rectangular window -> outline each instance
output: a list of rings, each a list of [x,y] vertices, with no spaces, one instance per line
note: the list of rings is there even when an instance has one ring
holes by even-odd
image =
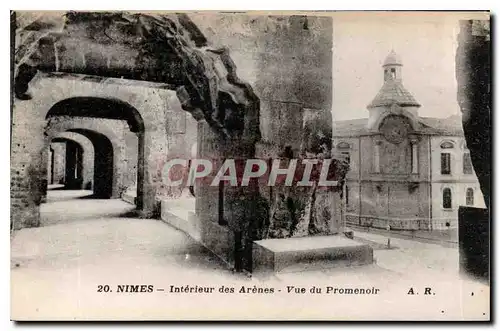
[[[471,163],[470,152],[469,154],[468,152],[463,154],[463,173],[466,174],[472,174],[473,172],[472,161]]]
[[[442,201],[443,205],[443,208],[447,209],[451,209],[452,207],[452,196],[451,189],[449,188],[444,188],[443,193]]]
[[[450,153],[441,153],[441,174],[443,174],[447,175],[451,174],[451,157]]]
[[[468,188],[466,191],[466,205],[469,206],[473,206],[474,204],[474,190],[472,188]]]

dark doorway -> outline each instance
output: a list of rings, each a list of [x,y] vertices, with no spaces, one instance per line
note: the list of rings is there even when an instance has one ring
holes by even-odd
[[[66,158],[65,181],[65,188],[72,190],[78,190],[82,189],[83,182],[83,178],[82,174],[83,166],[82,160],[83,156],[83,150],[81,146],[77,143],[71,140],[67,140],[66,145]]]

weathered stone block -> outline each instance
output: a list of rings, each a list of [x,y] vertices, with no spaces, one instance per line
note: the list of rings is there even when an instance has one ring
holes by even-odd
[[[234,256],[235,249],[235,237],[234,233],[228,227],[222,226],[214,222],[201,220],[201,241],[203,245],[229,265],[230,267],[234,267],[235,255]]]
[[[321,260],[335,261],[340,260],[347,261],[354,264],[368,264],[373,263],[373,249],[367,245],[346,238],[342,235],[335,235],[333,236],[313,236],[297,238],[259,240],[253,243],[253,272],[278,272],[291,265],[302,262],[309,262]]]

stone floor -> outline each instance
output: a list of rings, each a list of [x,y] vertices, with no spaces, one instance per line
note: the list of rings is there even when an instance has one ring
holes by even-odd
[[[126,218],[133,206],[121,200],[85,199],[92,192],[55,190],[49,192],[47,203],[41,206],[42,227],[17,230],[11,238],[11,318],[19,320],[45,320],[162,319],[363,319],[479,319],[490,317],[485,303],[489,304],[488,287],[479,283],[457,277],[458,254],[456,249],[401,239],[392,239],[393,249],[384,249],[385,236],[373,234],[359,234],[359,239],[372,244],[375,249],[376,264],[356,267],[332,265],[326,262],[292,266],[278,274],[261,277],[251,277],[230,272],[223,263],[190,237],[159,220]],[[379,288],[381,294],[361,297],[354,295],[330,295],[325,293],[327,287],[344,287]],[[185,293],[170,293],[170,286],[180,287],[184,285],[214,287],[213,294]],[[117,285],[153,285],[153,293],[117,293]],[[431,287],[436,294],[429,297],[422,296],[425,287]],[[313,285],[324,290],[321,294],[309,294]],[[99,292],[99,286],[109,285],[110,293]],[[273,288],[274,294],[259,293],[259,289]],[[408,294],[410,287],[421,294],[413,296]],[[223,293],[225,288],[234,288],[236,293]],[[241,286],[249,288],[250,293],[240,293]],[[301,286],[309,293],[301,294]]]

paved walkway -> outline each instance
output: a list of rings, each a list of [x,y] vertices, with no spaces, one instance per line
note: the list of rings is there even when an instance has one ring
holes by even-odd
[[[429,243],[434,243],[439,244],[446,247],[458,247],[458,228],[453,228],[455,229],[441,230],[425,231],[423,230],[413,231],[393,230],[390,232],[392,237],[396,238],[409,239],[422,242]],[[387,231],[383,229],[371,228],[366,227],[356,226],[349,225],[350,228],[357,232],[362,232],[378,234],[385,236],[387,235]]]
[[[291,318],[364,319],[385,318],[395,319],[436,318],[462,318],[471,314],[460,306],[465,289],[458,279],[444,277],[445,273],[452,274],[456,271],[456,253],[426,244],[394,239],[393,243],[398,249],[382,250],[383,237],[371,234],[358,237],[375,246],[376,264],[356,267],[343,267],[321,262],[295,266],[277,275],[260,278],[231,273],[221,261],[185,234],[158,220],[126,218],[133,206],[120,200],[84,199],[88,191],[49,191],[48,202],[42,206],[42,226],[14,232],[11,243],[11,286],[12,318],[17,319],[186,319],[201,318],[262,319]],[[301,286],[310,291],[312,286],[320,287],[349,286],[380,289],[381,295],[360,299],[355,296],[305,295],[294,291]],[[415,309],[417,300],[406,294],[411,286],[423,289],[424,284],[437,288],[440,295]],[[213,288],[213,293],[205,295],[197,293],[170,293],[171,286],[179,288],[185,285]],[[117,285],[153,285],[153,293],[118,293]],[[479,287],[473,300],[477,300],[487,288]],[[274,295],[258,292],[266,288],[274,288]],[[224,288],[235,288],[234,294],[224,293]],[[395,314],[402,307],[406,307],[404,314]],[[248,293],[240,293],[241,287],[245,287]],[[476,310],[485,308],[476,302]],[[108,284],[110,292],[104,293]]]
[[[413,240],[389,237],[385,235],[354,231],[355,240],[366,243],[374,248],[374,256],[377,265],[388,270],[408,275],[425,270],[430,273],[435,273],[434,277],[449,277],[458,273],[459,269],[459,252],[457,248],[453,248],[443,247],[438,244],[423,243],[418,241]]]

